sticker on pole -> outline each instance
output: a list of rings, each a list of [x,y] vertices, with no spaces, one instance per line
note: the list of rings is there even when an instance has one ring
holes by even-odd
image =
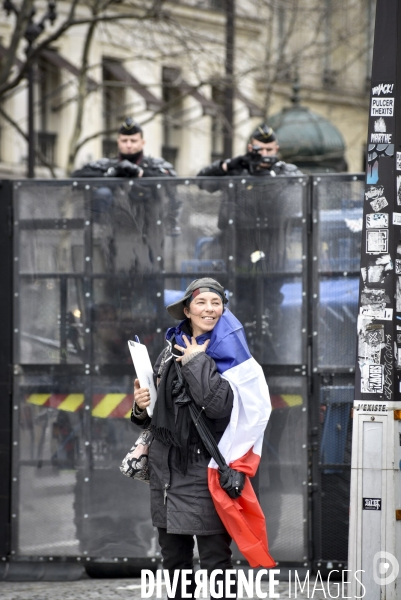
[[[384,253],[388,251],[388,230],[386,229],[384,230],[367,230],[366,235],[366,252],[369,254],[375,254]]]
[[[393,116],[394,108],[394,98],[386,97],[384,98],[372,98],[371,107],[371,116]]]
[[[379,498],[363,498],[363,510],[372,510],[381,511],[381,499]]]

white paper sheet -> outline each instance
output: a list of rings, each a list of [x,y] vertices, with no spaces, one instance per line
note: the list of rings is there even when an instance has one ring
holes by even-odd
[[[129,348],[139,382],[141,388],[148,388],[150,392],[150,404],[147,408],[148,415],[152,416],[157,394],[153,378],[153,370],[149,355],[146,346],[140,343],[130,340],[128,342]]]

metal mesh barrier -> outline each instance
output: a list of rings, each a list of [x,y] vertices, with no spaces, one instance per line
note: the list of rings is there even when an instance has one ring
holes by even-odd
[[[324,176],[313,179],[315,200],[313,216],[316,230],[313,253],[314,271],[313,279],[314,293],[314,333],[317,337],[314,360],[315,368],[321,370],[355,368],[356,336],[349,333],[355,332],[358,300],[363,201],[363,181],[350,177],[337,177]]]
[[[265,434],[261,463],[259,471],[261,505],[266,518],[270,549],[275,559],[284,562],[304,562],[307,558],[306,548],[307,530],[306,520],[307,510],[307,500],[306,493],[308,478],[307,451],[307,428],[305,399],[306,395],[306,382],[304,377],[267,377],[274,409]]]
[[[139,433],[130,420],[134,371],[126,342],[137,334],[155,360],[163,347],[165,329],[173,324],[164,307],[176,300],[194,277],[214,276],[227,288],[229,307],[245,326],[251,352],[264,369],[272,394],[273,413],[266,432],[259,476],[260,501],[266,515],[271,553],[280,562],[304,563],[308,558],[308,493],[311,476],[308,466],[308,366],[319,368],[352,366],[355,276],[343,275],[357,270],[358,235],[344,219],[357,220],[358,207],[346,206],[346,202],[357,203],[359,181],[344,185],[335,178],[318,181],[314,216],[318,223],[316,244],[311,254],[308,243],[308,178],[245,178],[133,180],[23,181],[14,183],[14,436],[12,504],[12,549],[16,557],[30,556],[57,557],[77,556],[93,560],[158,559],[158,544],[150,519],[148,487],[124,477],[117,467]],[[308,342],[312,320],[308,312],[312,292],[317,294],[313,324],[314,362],[308,361]],[[308,256],[315,270],[312,287],[308,286]],[[322,477],[338,477],[338,469],[330,469]]]
[[[344,563],[347,559],[348,545],[351,428],[351,409],[354,397],[354,384],[353,377],[356,353],[356,327],[358,303],[364,182],[361,176],[322,176],[313,178],[313,217],[314,225],[312,271],[313,292],[312,305],[312,334],[315,339],[313,369],[316,374],[314,379],[316,404],[314,418],[319,439],[315,454],[315,477],[314,530],[315,560]]]
[[[347,539],[348,540],[350,484],[351,436],[352,429],[351,413],[354,397],[354,389],[352,385],[334,385],[326,387],[321,387],[321,402],[320,406],[322,423],[320,443],[321,478],[321,527],[322,533],[321,542],[322,546],[321,559],[346,561],[348,553]]]

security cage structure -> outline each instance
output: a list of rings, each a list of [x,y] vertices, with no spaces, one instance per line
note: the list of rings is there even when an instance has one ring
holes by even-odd
[[[12,374],[12,305],[13,301],[12,290],[12,197],[12,183],[3,181],[0,185],[1,200],[0,205],[0,250],[2,258],[1,264],[0,309],[3,320],[0,330],[0,391],[1,413],[2,417],[0,423],[0,473],[2,484],[0,488],[0,555],[4,559],[10,552],[11,491],[11,483],[12,479],[11,466],[12,438]]]
[[[259,475],[259,498],[266,517],[271,553],[280,564],[311,566],[313,562],[336,560],[344,562],[347,533],[344,526],[340,536],[330,513],[330,491],[334,486],[336,510],[347,524],[349,410],[354,359],[350,362],[355,335],[354,289],[359,257],[362,175],[316,177],[80,180],[3,182],[1,211],[13,211],[2,268],[11,285],[3,291],[2,301],[10,316],[9,338],[3,338],[1,371],[4,375],[3,414],[10,410],[11,441],[3,447],[6,459],[12,448],[9,491],[0,507],[1,531],[11,530],[1,538],[1,554],[5,560],[81,561],[87,564],[128,563],[138,567],[156,565],[160,559],[156,533],[150,521],[148,486],[124,477],[118,467],[139,432],[130,420],[134,371],[126,342],[138,334],[154,361],[163,347],[165,330],[173,324],[164,307],[179,298],[191,279],[212,275],[227,288],[229,307],[244,325],[251,353],[262,366],[270,388],[273,410],[265,435]],[[336,479],[341,478],[343,495],[338,493]],[[237,548],[233,554],[238,563],[243,560]]]
[[[312,188],[311,285],[312,296],[309,303],[312,308],[311,328],[312,360],[311,367],[312,403],[310,413],[310,437],[312,453],[312,487],[313,567],[323,573],[335,569],[342,570],[347,564],[349,515],[352,423],[351,414],[354,397],[354,378],[356,354],[356,331],[359,287],[364,183],[363,178],[355,175],[333,177],[327,176],[313,177]]]

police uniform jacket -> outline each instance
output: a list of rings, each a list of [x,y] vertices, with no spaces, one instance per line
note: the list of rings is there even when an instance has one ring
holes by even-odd
[[[269,168],[265,168],[254,165],[246,168],[242,167],[228,171],[224,171],[222,167],[222,161],[219,160],[204,168],[199,172],[197,176],[259,176],[266,177],[282,175],[283,176],[299,176],[303,174],[296,165],[282,161],[277,162]]]
[[[143,170],[143,177],[164,177],[168,176],[175,177],[176,173],[172,164],[162,158],[146,156],[142,156],[140,160],[136,163],[132,163],[134,166],[135,164]],[[121,158],[115,158],[111,159],[103,158],[86,164],[80,169],[75,170],[70,177],[82,178],[87,177],[95,177],[99,178],[105,176],[109,169],[117,167],[121,162]],[[126,172],[122,171],[115,175],[117,177],[132,177],[132,174],[128,171]]]

